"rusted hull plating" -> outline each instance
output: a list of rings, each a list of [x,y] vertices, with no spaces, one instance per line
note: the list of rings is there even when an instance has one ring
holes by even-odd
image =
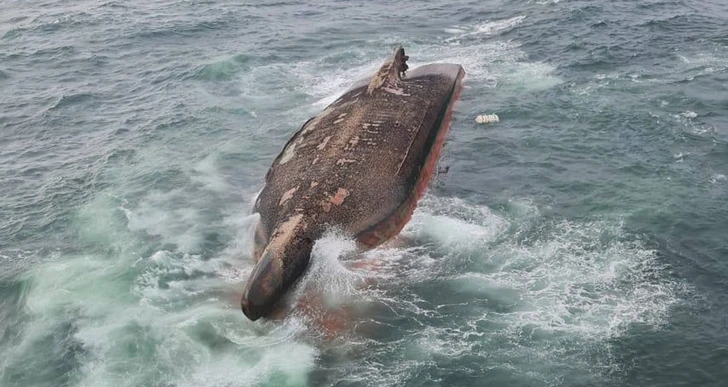
[[[398,235],[399,233],[409,221],[419,201],[424,194],[434,174],[450,127],[454,104],[458,99],[461,88],[461,82],[464,72],[459,77],[454,88],[454,93],[449,102],[446,113],[432,142],[432,146],[417,180],[405,201],[392,215],[370,229],[362,232],[355,237],[359,246],[365,249],[371,249]]]

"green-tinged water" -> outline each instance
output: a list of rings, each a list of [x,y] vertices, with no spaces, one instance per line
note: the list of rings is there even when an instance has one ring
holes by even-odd
[[[722,386],[728,375],[728,8],[720,1],[658,0],[632,2],[568,1],[340,2],[106,1],[7,1],[0,3],[0,386],[431,386]],[[347,328],[333,338],[307,313],[295,313],[278,322],[249,322],[239,310],[239,295],[252,266],[252,205],[269,165],[289,137],[309,118],[330,103],[355,80],[376,70],[398,44],[404,44],[413,66],[437,61],[461,63],[467,74],[440,165],[450,169],[437,177],[404,232],[408,243],[354,254],[352,242],[334,232],[316,243],[311,267],[295,298],[310,290],[324,293],[328,303],[352,309]],[[496,113],[501,122],[479,126],[476,115]]]

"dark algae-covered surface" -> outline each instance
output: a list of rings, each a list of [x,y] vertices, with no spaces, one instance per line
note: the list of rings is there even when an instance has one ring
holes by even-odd
[[[339,230],[343,237],[353,238],[362,249],[371,249],[395,237],[408,221],[432,178],[447,134],[455,101],[461,89],[462,67],[455,64],[431,64],[408,71],[408,57],[402,47],[398,47],[391,59],[387,60],[377,72],[355,85],[320,113],[306,122],[285,145],[266,175],[265,185],[256,199],[253,211],[261,216],[256,228],[253,255],[257,262],[247,282],[241,301],[241,310],[252,320],[271,315],[274,309],[286,308],[283,298],[303,275],[308,265],[314,243],[328,231]]]
[[[8,1],[0,2],[0,386],[579,386],[724,386],[728,376],[728,6],[722,1],[595,1],[543,0],[416,2],[312,1]],[[254,230],[259,218],[252,210],[269,168],[291,136],[362,78],[372,75],[397,45],[405,46],[411,70],[428,63],[456,63],[466,72],[439,163],[439,170],[402,233],[406,242],[357,253],[355,242],[339,232],[327,232],[313,244],[309,268],[292,297],[320,294],[326,307],[347,309],[349,319],[334,338],[326,334],[311,313],[295,312],[278,321],[250,321],[239,311],[242,292],[253,267]],[[497,113],[501,122],[479,126],[476,116]]]

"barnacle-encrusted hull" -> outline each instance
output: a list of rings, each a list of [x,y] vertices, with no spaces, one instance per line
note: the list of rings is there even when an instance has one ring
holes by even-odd
[[[452,106],[460,90],[460,81],[464,74],[460,65],[434,64],[421,67],[410,72],[395,85],[383,85],[369,93],[370,83],[357,84],[318,115],[307,122],[290,140],[276,159],[266,177],[266,183],[255,205],[255,211],[261,214],[260,240],[266,242],[277,223],[302,213],[308,222],[339,227],[357,238],[364,247],[373,247],[396,235],[406,223],[432,175],[448,130]]]
[[[362,248],[372,248],[395,236],[407,223],[434,172],[449,126],[453,105],[458,96],[464,72],[459,64],[429,64],[408,72],[404,50],[399,48],[392,61],[387,62],[370,80],[358,83],[319,114],[308,121],[288,142],[275,160],[266,176],[265,186],[256,201],[254,210],[260,214],[260,223],[256,231],[256,259],[261,259],[249,282],[242,308],[246,310],[246,297],[255,286],[268,286],[272,281],[263,279],[276,275],[297,279],[305,269],[310,253],[310,244],[329,227],[335,227],[355,237]],[[286,281],[286,288],[293,284]]]

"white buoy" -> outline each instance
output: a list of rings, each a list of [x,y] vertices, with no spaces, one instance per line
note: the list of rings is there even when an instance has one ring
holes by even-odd
[[[486,114],[484,115],[478,115],[475,120],[478,124],[498,123],[500,120],[497,114]]]

